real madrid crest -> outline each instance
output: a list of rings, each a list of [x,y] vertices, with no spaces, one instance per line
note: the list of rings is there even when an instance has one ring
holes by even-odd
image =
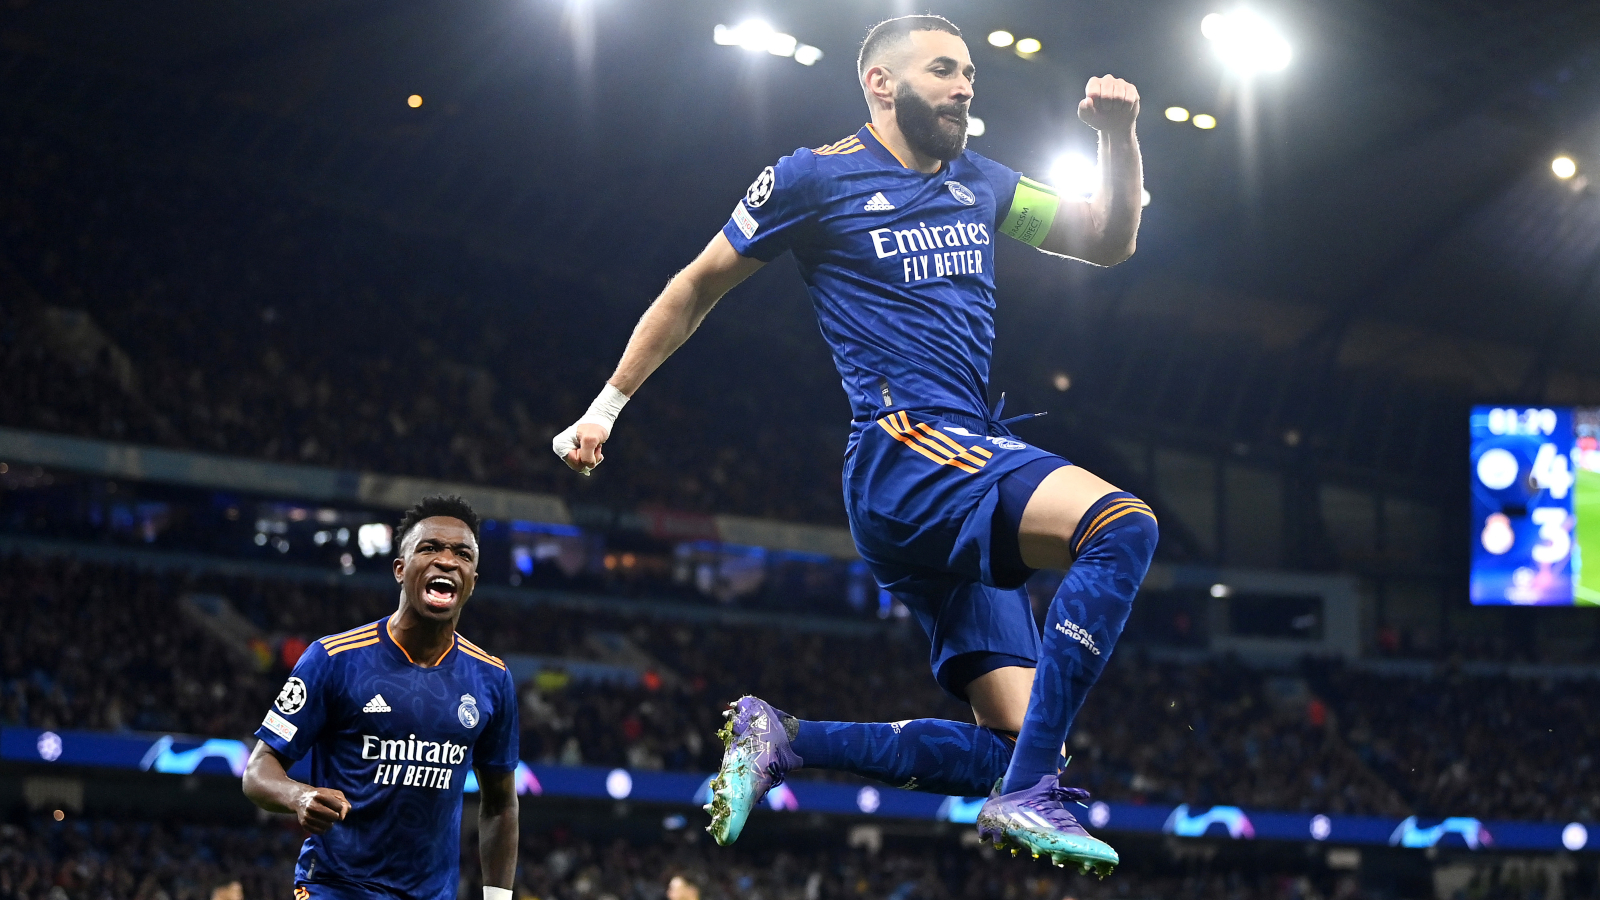
[[[945,184],[952,196],[962,203],[969,206],[974,205],[977,199],[970,189],[956,181],[947,181]]]
[[[457,711],[458,719],[463,727],[470,729],[475,728],[479,721],[480,715],[475,699],[471,694],[463,695]]]

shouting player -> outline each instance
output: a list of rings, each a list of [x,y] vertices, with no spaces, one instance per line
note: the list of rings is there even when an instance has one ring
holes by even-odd
[[[405,513],[397,529],[393,573],[400,586],[398,609],[391,616],[315,642],[302,656],[259,729],[243,781],[244,793],[262,810],[294,814],[308,832],[295,871],[295,900],[363,898],[453,900],[458,892],[462,791],[470,769],[480,784],[479,840],[485,900],[511,900],[517,848],[518,807],[514,783],[519,738],[517,696],[505,664],[455,632],[476,580],[478,515],[460,497],[428,497]],[[310,783],[292,780],[286,770],[310,752]]]
[[[854,411],[845,459],[844,499],[855,544],[879,583],[909,608],[931,637],[934,677],[947,692],[971,704],[976,725],[931,719],[889,724],[801,722],[751,696],[730,705],[723,766],[714,784],[711,833],[723,845],[736,839],[753,805],[790,770],[802,766],[847,770],[904,787],[962,795],[992,794],[979,816],[980,831],[997,844],[1105,873],[1118,862],[1114,850],[1086,833],[1066,805],[1088,795],[1059,781],[1059,757],[1069,726],[1119,638],[1157,543],[1157,524],[1146,504],[1066,460],[1015,438],[987,401],[995,303],[993,242],[1002,234],[1050,253],[1109,267],[1134,253],[1143,182],[1134,126],[1140,104],[1133,85],[1108,75],[1089,80],[1078,117],[1098,131],[1101,183],[1092,201],[1072,199],[964,148],[975,69],[958,29],[940,16],[894,18],[872,28],[861,48],[857,70],[872,120],[856,133],[816,149],[800,149],[763,171],[705,250],[669,284],[640,320],[614,373],[585,416],[555,439],[554,450],[584,474],[600,463],[617,413],[651,373],[688,338],[721,296],[786,249],[795,256]],[[1048,613],[1042,640],[1022,584],[1039,567],[1068,570]]]

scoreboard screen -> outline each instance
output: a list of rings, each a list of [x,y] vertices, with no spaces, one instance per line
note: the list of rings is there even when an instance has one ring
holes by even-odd
[[[1482,605],[1600,605],[1600,407],[1523,408],[1475,406],[1471,414],[1472,549],[1471,602]]]

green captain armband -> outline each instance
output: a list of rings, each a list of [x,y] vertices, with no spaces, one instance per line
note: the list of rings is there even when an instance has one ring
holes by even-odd
[[[999,232],[1037,248],[1041,246],[1050,230],[1060,205],[1060,197],[1052,187],[1023,176],[1018,183],[1008,214],[1000,226]]]

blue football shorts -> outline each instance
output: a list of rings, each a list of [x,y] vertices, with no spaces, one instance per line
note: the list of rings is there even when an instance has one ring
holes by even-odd
[[[390,894],[347,882],[301,882],[296,883],[292,895],[294,900],[392,900],[396,895]]]
[[[1045,476],[1070,462],[1013,437],[998,423],[942,412],[890,410],[863,430],[844,467],[845,504],[854,541],[878,583],[909,609],[930,637],[934,678],[947,693],[965,702],[967,685],[976,677],[1003,665],[1035,666],[1041,649],[1041,637],[1024,584],[1034,571],[1023,565],[1015,536],[1026,501]]]

